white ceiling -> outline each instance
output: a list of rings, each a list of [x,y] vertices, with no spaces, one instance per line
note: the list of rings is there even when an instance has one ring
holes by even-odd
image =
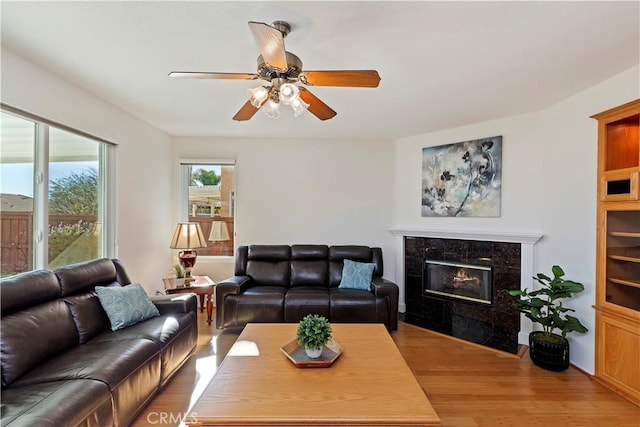
[[[171,135],[258,137],[334,137],[395,138],[540,110],[640,63],[640,2],[626,2],[310,2],[192,2],[24,2],[2,1],[1,44],[56,74]],[[247,99],[246,89],[259,85],[254,81],[169,79],[166,74],[171,71],[255,72],[258,51],[246,22],[251,21],[267,22],[287,20],[293,29],[285,41],[286,47],[302,59],[305,70],[358,69],[377,69],[382,79],[378,89],[314,87],[310,90],[339,114],[324,123],[310,114],[295,118],[287,110],[276,120],[257,114],[248,122],[235,122],[231,118]]]

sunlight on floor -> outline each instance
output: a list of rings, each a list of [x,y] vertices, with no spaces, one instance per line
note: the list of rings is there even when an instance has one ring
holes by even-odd
[[[187,413],[189,413],[210,382],[213,378],[217,370],[216,353],[217,355],[217,336],[211,338],[212,355],[196,359],[196,365],[195,367],[198,378],[191,395],[190,401]]]

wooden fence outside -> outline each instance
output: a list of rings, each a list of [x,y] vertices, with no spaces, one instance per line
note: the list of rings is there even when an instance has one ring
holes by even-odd
[[[2,276],[33,270],[33,212],[0,212],[0,265]],[[49,215],[49,221],[50,227],[55,227],[64,224],[72,225],[80,222],[94,224],[98,218],[94,215]]]

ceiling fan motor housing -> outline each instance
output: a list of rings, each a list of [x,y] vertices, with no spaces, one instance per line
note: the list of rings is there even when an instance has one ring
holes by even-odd
[[[257,69],[261,78],[271,81],[274,78],[285,78],[289,80],[298,80],[298,75],[302,72],[303,64],[300,58],[290,52],[286,51],[287,70],[283,71],[272,67],[264,61],[262,55],[258,56],[257,61],[258,66]]]

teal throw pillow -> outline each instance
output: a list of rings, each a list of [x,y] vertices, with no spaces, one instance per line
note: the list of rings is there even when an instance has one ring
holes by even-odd
[[[153,304],[140,284],[135,283],[122,287],[108,287],[96,286],[95,289],[101,304],[107,315],[110,321],[112,330],[115,331],[153,317],[159,316],[159,312],[155,305]]]
[[[372,276],[375,266],[373,263],[361,263],[345,259],[343,266],[342,277],[339,288],[370,290]]]

